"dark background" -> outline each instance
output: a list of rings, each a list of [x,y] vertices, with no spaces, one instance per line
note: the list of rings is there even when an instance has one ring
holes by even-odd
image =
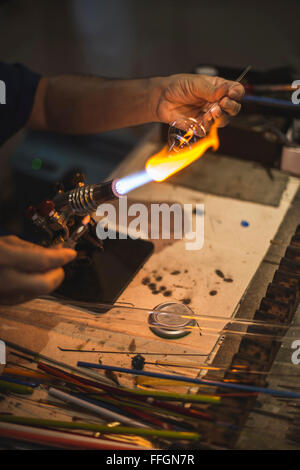
[[[292,66],[295,70],[295,78],[300,78],[299,30],[300,0],[270,1],[253,1],[150,0],[9,0],[0,2],[0,60],[11,62],[20,62],[45,75],[66,73],[102,75],[108,77],[143,77],[193,71],[197,65],[205,63],[241,67],[251,64],[256,70],[279,66]],[[23,136],[18,136],[6,144],[0,151],[1,216],[12,212],[5,201],[11,200],[13,184],[20,187],[20,175],[31,173],[30,156],[66,162],[74,155],[74,165],[86,157],[86,164],[93,172],[97,179],[105,178],[109,172],[128,152],[146,130],[146,125],[138,128],[109,134],[109,142],[116,142],[115,150],[103,148],[103,137],[65,138],[50,136],[30,135],[24,143]],[[14,177],[19,171],[19,181]]]
[[[2,60],[13,61],[19,60],[44,74],[69,73],[89,73],[117,77],[141,77],[190,71],[200,62],[222,63],[226,65],[245,66],[250,63],[255,68],[283,65],[292,65],[299,70],[299,24],[300,4],[299,0],[249,0],[216,0],[212,1],[190,0],[9,0],[0,5],[0,55]]]

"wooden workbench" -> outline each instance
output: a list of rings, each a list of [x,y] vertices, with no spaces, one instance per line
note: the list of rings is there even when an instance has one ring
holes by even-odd
[[[121,304],[119,312],[109,311],[102,315],[96,315],[50,301],[37,299],[22,305],[9,307],[0,307],[0,337],[5,341],[11,341],[74,366],[78,360],[96,362],[95,353],[85,353],[83,358],[80,349],[87,347],[91,349],[143,351],[182,352],[182,361],[186,352],[203,354],[198,363],[211,363],[216,355],[220,354],[220,337],[215,334],[199,334],[199,328],[195,328],[187,337],[175,340],[163,340],[155,336],[149,329],[147,311],[137,311],[133,313],[121,305],[150,309],[165,301],[186,302],[196,315],[211,315],[229,318],[244,309],[245,317],[250,317],[255,310],[273,271],[284,242],[280,239],[274,244],[279,228],[283,239],[287,238],[292,230],[292,224],[285,235],[283,227],[286,216],[293,203],[299,187],[299,179],[274,172],[275,183],[270,180],[264,169],[255,167],[255,171],[265,184],[266,192],[278,182],[280,187],[276,193],[277,203],[257,200],[248,187],[243,192],[243,183],[249,174],[249,163],[220,156],[211,156],[219,159],[230,175],[230,168],[240,167],[236,179],[242,187],[235,191],[236,197],[232,197],[234,188],[228,183],[228,193],[221,194],[219,188],[224,176],[216,171],[209,190],[201,191],[201,177],[198,189],[194,181],[191,188],[186,181],[174,180],[161,183],[151,183],[132,192],[128,202],[162,203],[204,204],[205,212],[193,217],[204,217],[205,239],[203,249],[196,251],[187,251],[185,247],[186,240],[152,240],[155,247],[154,252],[117,301]],[[159,149],[162,144],[158,130],[155,126],[145,140],[129,155],[112,176],[120,177],[143,168],[146,159]],[[103,363],[130,367],[130,356],[100,356]],[[142,281],[146,277],[159,288],[162,284],[166,289],[157,293]],[[74,353],[62,353],[56,346],[79,349]],[[132,384],[132,378],[119,378],[122,384]],[[222,357],[230,355],[230,340]],[[218,322],[218,328],[222,329],[227,322]],[[206,327],[210,324],[203,320],[199,326]],[[1,402],[0,409],[7,407],[7,403]],[[202,159],[210,159],[208,152]],[[170,292],[166,298],[164,291]],[[173,372],[177,373],[177,369],[169,369]],[[219,272],[225,276],[220,278]]]

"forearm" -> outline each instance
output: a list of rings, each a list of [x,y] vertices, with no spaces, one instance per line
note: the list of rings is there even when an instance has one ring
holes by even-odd
[[[239,112],[244,89],[241,84],[220,78],[189,74],[178,74],[167,77],[158,77],[136,80],[118,80],[86,76],[71,76],[67,75],[50,78],[42,78],[38,86],[31,115],[27,125],[31,128],[73,134],[89,134],[156,121],[170,123],[183,116],[198,119],[203,115],[210,103],[216,102],[220,104],[215,109],[215,118],[218,118],[218,125],[223,125],[228,115],[233,116]],[[226,115],[222,116],[224,110]]]
[[[156,78],[133,80],[120,80],[108,79],[90,76],[72,76],[66,75],[42,80],[30,123],[30,127],[71,134],[90,134],[154,121],[156,117],[156,105],[160,89],[160,79]]]

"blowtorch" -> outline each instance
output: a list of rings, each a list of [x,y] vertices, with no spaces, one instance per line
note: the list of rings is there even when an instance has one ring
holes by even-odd
[[[66,246],[73,248],[81,238],[88,238],[91,243],[93,237],[93,245],[97,244],[101,249],[102,243],[95,235],[95,221],[90,216],[97,208],[102,203],[119,198],[120,196],[116,189],[117,179],[97,184],[84,185],[85,175],[76,173],[72,177],[73,184],[77,187],[65,191],[61,185],[57,194],[51,199],[46,200],[36,207],[30,205],[26,212],[26,216],[34,225],[37,230],[39,237],[38,242],[44,246],[54,246],[62,243]]]

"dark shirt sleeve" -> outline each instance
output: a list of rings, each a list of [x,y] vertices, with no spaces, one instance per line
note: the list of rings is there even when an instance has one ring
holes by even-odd
[[[2,144],[25,125],[30,116],[34,101],[36,90],[41,77],[40,75],[30,70],[26,67],[20,64],[9,64],[0,62],[0,145]]]

